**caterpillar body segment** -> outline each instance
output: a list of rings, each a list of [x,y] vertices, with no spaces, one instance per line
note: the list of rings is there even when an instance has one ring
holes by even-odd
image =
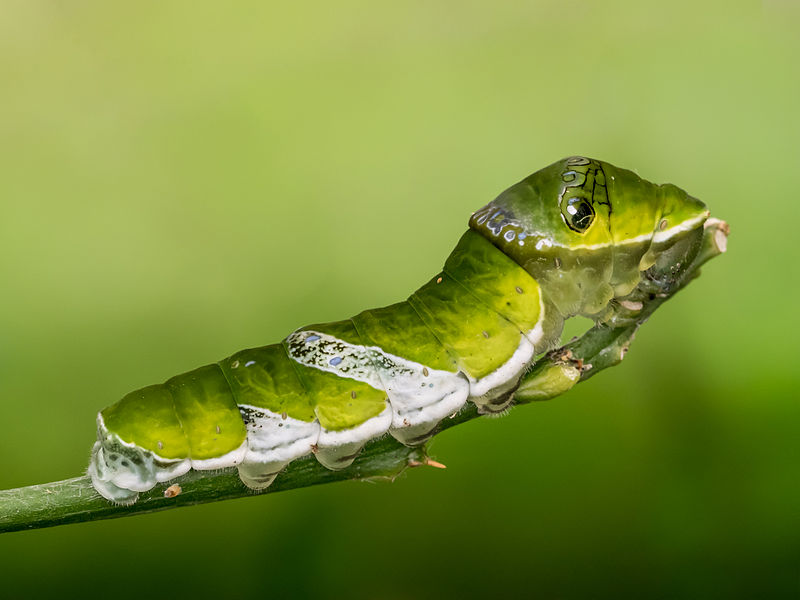
[[[237,466],[241,480],[252,489],[267,488],[290,461],[312,453],[327,469],[342,469],[351,464],[367,441],[388,433],[406,445],[424,444],[442,420],[473,401],[484,414],[502,411],[510,405],[521,376],[537,356],[557,342],[565,319],[578,313],[601,321],[613,318],[616,306],[638,285],[644,271],[676,246],[698,248],[707,212],[704,205],[675,186],[655,186],[632,173],[586,157],[570,157],[529,176],[473,215],[467,230],[438,273],[401,303],[365,311],[349,319],[301,328],[279,343],[239,352],[228,358],[131,393],[98,414],[98,437],[88,471],[95,487],[106,499],[125,504],[134,502],[140,493],[189,471]]]

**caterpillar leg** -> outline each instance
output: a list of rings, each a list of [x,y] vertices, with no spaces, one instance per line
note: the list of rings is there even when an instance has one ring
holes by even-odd
[[[382,436],[390,428],[392,421],[392,409],[388,406],[378,415],[355,427],[337,431],[333,431],[322,428],[315,454],[316,459],[325,467],[332,470],[338,470],[348,467],[355,459],[368,440]]]
[[[239,477],[246,486],[256,490],[264,489],[270,485],[282,469],[292,460],[309,454],[319,441],[320,433],[320,423],[304,421],[290,417],[286,413],[278,414],[264,408],[245,405],[240,405],[240,409],[247,431],[247,452],[242,463],[238,465]]]
[[[410,368],[411,364],[405,364],[404,376],[397,376],[387,388],[393,411],[393,418],[390,433],[395,439],[408,446],[420,445],[430,438],[441,420],[459,411],[464,405],[469,394],[469,382],[463,374],[430,369],[421,365]],[[397,357],[392,357],[396,360],[402,360]]]
[[[478,408],[481,414],[499,414],[506,410],[510,405],[513,399],[513,393],[516,388],[520,378],[534,357],[534,346],[526,336],[522,336],[518,348],[506,362],[491,373],[478,380],[470,381],[470,399]]]

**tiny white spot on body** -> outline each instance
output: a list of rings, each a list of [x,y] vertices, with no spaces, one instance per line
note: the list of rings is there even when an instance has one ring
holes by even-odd
[[[238,360],[231,362],[231,368],[234,369],[238,368],[239,366],[239,362]]]
[[[255,361],[252,360],[245,363],[245,367],[249,367],[255,364],[256,364]]]

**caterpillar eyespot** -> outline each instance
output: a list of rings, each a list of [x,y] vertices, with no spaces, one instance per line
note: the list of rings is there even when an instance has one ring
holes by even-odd
[[[571,230],[581,233],[586,231],[591,225],[595,216],[594,210],[589,202],[582,198],[570,198],[567,202],[563,212],[564,219]]]
[[[241,482],[256,491],[268,487],[291,461],[310,454],[327,469],[342,469],[354,462],[366,441],[388,433],[407,446],[417,446],[430,439],[443,419],[454,417],[470,401],[484,414],[504,414],[512,403],[520,378],[538,355],[555,347],[566,319],[577,314],[602,321],[621,310],[636,310],[626,298],[642,279],[642,272],[676,244],[699,241],[708,215],[705,205],[673,185],[657,186],[630,172],[588,157],[568,157],[534,173],[473,214],[466,231],[444,263],[443,269],[403,301],[385,307],[366,310],[345,320],[301,328],[277,343],[241,351],[227,358],[130,393],[97,415],[98,436],[88,470],[95,488],[105,498],[122,505],[135,502],[139,494],[191,471],[237,467]],[[182,493],[176,482],[163,492],[167,498]],[[425,464],[442,468],[442,464],[428,460]]]

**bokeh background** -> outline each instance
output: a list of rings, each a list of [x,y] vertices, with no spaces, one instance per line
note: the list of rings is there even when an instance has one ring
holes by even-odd
[[[85,469],[97,410],[133,390],[248,347],[272,342],[305,323],[330,320],[401,299],[438,269],[474,211],[515,181],[567,154],[588,154],[634,170],[653,181],[672,181],[704,200],[733,226],[729,250],[643,328],[625,362],[555,401],[516,409],[506,418],[473,421],[436,438],[432,452],[448,470],[418,469],[393,484],[344,483],[123,519],[0,536],[0,596],[270,597],[427,598],[437,597],[668,598],[796,597],[800,586],[800,376],[796,365],[800,159],[800,7],[796,1],[588,2],[367,1],[195,3],[4,0],[0,14],[0,489],[72,477]]]

